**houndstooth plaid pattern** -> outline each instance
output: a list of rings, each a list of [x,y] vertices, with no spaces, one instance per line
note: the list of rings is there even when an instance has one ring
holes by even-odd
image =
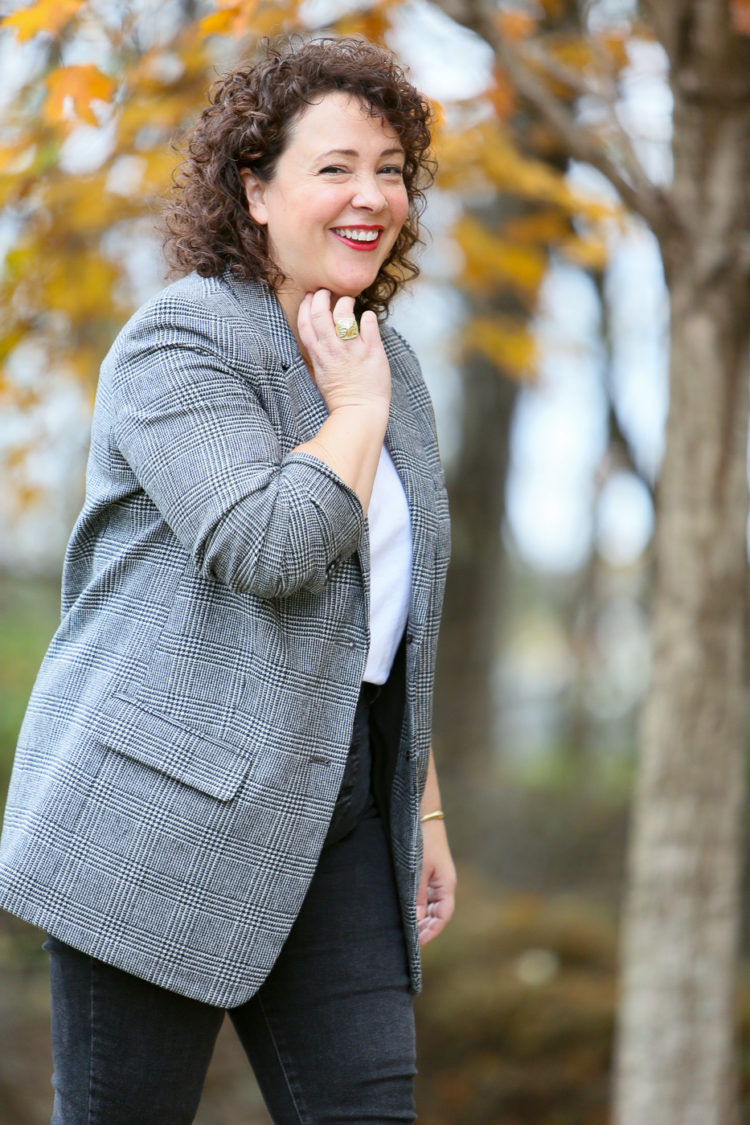
[[[192,275],[165,289],[136,313],[120,334],[102,367],[93,423],[85,502],[64,561],[62,622],[42,664],[21,731],[0,848],[0,904],[86,953],[175,991],[226,1008],[245,1002],[266,978],[300,908],[322,846],[342,776],[368,647],[369,557],[366,525],[358,497],[321,461],[292,449],[315,434],[327,414],[275,298],[262,286],[225,276],[209,280]],[[407,704],[392,792],[392,843],[414,991],[421,985],[414,899],[421,862],[419,804],[428,762],[435,653],[449,547],[449,517],[431,404],[412,351],[392,329],[382,329],[392,372],[393,396],[386,441],[405,488],[411,513],[414,553],[412,598],[407,629]]]

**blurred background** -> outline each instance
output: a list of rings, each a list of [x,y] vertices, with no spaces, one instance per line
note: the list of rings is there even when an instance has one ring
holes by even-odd
[[[626,210],[602,173],[568,153],[544,119],[520,102],[476,5],[425,0],[228,0],[213,5],[195,0],[40,0],[30,5],[4,4],[0,38],[0,465],[0,790],[6,789],[17,731],[41,656],[58,622],[61,555],[82,499],[89,422],[99,363],[128,314],[165,282],[155,221],[177,157],[171,145],[198,113],[212,77],[250,53],[259,36],[289,31],[363,35],[391,46],[436,107],[439,175],[430,195],[420,278],[398,302],[392,321],[414,345],[433,395],[452,500],[454,552],[445,611],[435,715],[435,743],[450,836],[460,871],[459,905],[452,927],[425,952],[425,991],[417,1003],[420,1035],[419,1117],[424,1123],[594,1125],[607,1120],[615,997],[616,938],[639,711],[649,680],[648,600],[651,586],[654,504],[667,412],[668,299],[657,243],[645,224]],[[546,34],[554,94],[588,129],[606,131],[608,122],[587,89],[603,90],[654,184],[670,182],[672,113],[665,54],[629,0],[548,0],[522,9],[497,5],[492,19],[510,45]],[[0,921],[0,1118],[9,1125],[37,1125],[50,1119],[46,968],[38,934],[5,915]],[[230,1030],[225,1032],[211,1070],[199,1125],[268,1122],[251,1075]],[[744,984],[739,999],[744,1030],[750,1014]]]

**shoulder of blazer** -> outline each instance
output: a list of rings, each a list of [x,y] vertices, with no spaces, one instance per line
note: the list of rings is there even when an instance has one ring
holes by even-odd
[[[237,364],[242,367],[253,361],[263,370],[277,361],[277,346],[263,287],[251,283],[246,285],[247,297],[241,304],[225,276],[204,278],[192,273],[167,286],[146,301],[131,317],[121,330],[106,360],[117,365],[128,360],[132,354],[169,342],[213,355],[233,370]]]
[[[422,373],[421,365],[416,354],[411,346],[397,330],[387,324],[381,327],[381,338],[391,367],[392,377],[402,381],[408,394],[411,407],[424,416],[432,432],[436,435],[436,424],[433,403]]]

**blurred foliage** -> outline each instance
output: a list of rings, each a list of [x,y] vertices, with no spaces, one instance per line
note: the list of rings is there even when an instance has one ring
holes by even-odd
[[[177,159],[170,143],[184,133],[202,107],[211,76],[250,54],[261,36],[292,32],[363,35],[383,43],[403,0],[376,0],[325,24],[311,25],[299,0],[220,0],[214,5],[175,0],[160,6],[158,20],[148,8],[104,5],[93,0],[37,0],[0,20],[0,36],[16,38],[26,55],[28,73],[0,121],[0,200],[11,241],[0,270],[0,408],[27,410],[46,395],[51,371],[82,384],[92,397],[99,363],[122,322],[141,299],[132,249],[149,241]],[[468,202],[503,193],[533,207],[533,214],[505,213],[497,229],[483,231],[475,221],[459,220],[455,238],[464,255],[457,279],[474,292],[477,324],[464,335],[464,348],[477,350],[510,377],[526,379],[535,371],[536,355],[530,321],[550,250],[593,268],[602,264],[606,251],[603,231],[618,209],[571,187],[562,170],[543,159],[551,151],[549,135],[527,128],[522,146],[515,139],[519,108],[506,72],[498,66],[488,89],[478,98],[436,107],[440,185]],[[624,61],[621,38],[603,35],[583,50],[577,36],[556,30],[550,47],[570,71],[615,74]],[[10,485],[29,503],[34,499],[25,464],[30,438],[23,434],[11,449]],[[492,323],[476,294],[492,295],[499,285],[517,293],[522,300],[518,311]],[[499,26],[511,44],[526,34],[528,18],[505,13]],[[547,6],[555,28],[577,6],[570,0]],[[33,340],[38,379],[29,378],[29,357],[23,346]]]
[[[498,899],[496,888],[476,885],[466,875],[462,880],[463,911],[448,932],[425,953],[427,1000],[418,1006],[421,1068],[420,1119],[427,1125],[460,1122],[464,1125],[529,1125],[604,1125],[608,1118],[609,1071],[615,1003],[615,919],[593,904],[565,897],[542,898],[529,892]]]
[[[463,873],[461,908],[447,933],[425,950],[425,998],[418,1002],[420,1056],[419,1105],[421,1121],[428,1125],[603,1125],[609,1121],[610,1081],[616,999],[617,920],[615,912],[595,902],[558,893],[546,898],[525,892],[498,897],[497,888],[472,882],[469,873]],[[742,964],[737,993],[737,1007],[741,1044],[741,1120],[750,1122],[750,963]]]
[[[14,36],[28,53],[30,73],[0,122],[0,203],[13,237],[0,271],[0,410],[24,412],[45,398],[51,372],[81,385],[92,399],[99,361],[139,297],[132,248],[147,243],[177,158],[169,144],[188,127],[204,102],[210,76],[251,53],[261,35],[297,30],[358,34],[383,42],[402,0],[379,0],[322,27],[302,25],[300,0],[220,0],[210,7],[187,0],[138,9],[87,0],[36,0],[3,20],[0,35]],[[463,871],[458,916],[444,936],[426,950],[426,992],[420,1002],[420,1116],[428,1124],[598,1125],[606,1120],[614,1002],[615,920],[612,904],[558,897],[550,884],[542,897]],[[461,344],[516,380],[532,378],[538,358],[531,324],[549,257],[554,254],[595,272],[606,262],[608,230],[623,219],[621,209],[575,189],[554,161],[560,150],[549,129],[524,112],[500,54],[490,87],[481,97],[436,108],[440,187],[457,195],[466,207],[454,230],[461,257],[456,280],[470,297],[473,314]],[[636,22],[581,38],[579,5],[570,0],[548,0],[522,11],[503,7],[492,26],[471,28],[493,46],[500,40],[563,102],[592,93],[611,107],[633,41],[650,39],[649,30]],[[5,917],[0,924],[0,962],[6,987],[0,993],[0,1104],[16,1125],[35,1125],[49,1117],[46,995],[38,935]],[[3,581],[0,591],[0,784],[7,780],[13,744],[41,654],[57,622],[57,588]],[[526,811],[524,822],[505,819],[518,856],[535,856],[536,869],[514,864],[532,887],[548,848],[557,888],[577,884],[591,840],[619,841],[622,805],[610,806],[614,827],[600,820],[587,834],[585,804],[575,805],[581,763],[567,789],[565,831],[553,831],[557,782],[572,769],[570,757],[550,755],[540,767],[551,800],[506,801]],[[228,1046],[214,1064],[223,1078],[214,1104],[209,1087],[201,1122],[248,1122],[246,1063]],[[35,499],[25,468],[29,439],[23,433],[9,452],[7,481],[25,504]],[[489,789],[482,827],[488,847],[503,857],[497,803]],[[446,791],[457,817],[456,838],[468,837],[477,820],[475,807]],[[605,150],[620,141],[606,112],[593,120],[592,134]],[[512,203],[488,227],[476,214],[500,193]],[[744,1042],[750,1044],[750,987],[743,981],[740,1003]],[[750,0],[732,0],[735,22],[750,32]],[[501,317],[490,311],[498,291],[513,295],[512,311]],[[29,379],[25,347],[33,342],[39,379]],[[746,1048],[744,1090],[750,1105],[750,1051]],[[225,1111],[213,1108],[235,1090]]]
[[[35,582],[31,584],[5,576],[0,576],[0,712],[0,796],[3,804],[16,740],[30,692],[39,667],[40,661],[59,620],[60,593],[59,582]]]

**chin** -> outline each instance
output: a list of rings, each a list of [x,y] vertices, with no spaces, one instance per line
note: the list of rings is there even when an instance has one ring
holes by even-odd
[[[373,276],[355,281],[351,280],[347,282],[341,280],[338,284],[333,286],[333,291],[339,296],[348,296],[354,298],[358,297],[362,292],[370,287],[376,281],[377,273]]]

